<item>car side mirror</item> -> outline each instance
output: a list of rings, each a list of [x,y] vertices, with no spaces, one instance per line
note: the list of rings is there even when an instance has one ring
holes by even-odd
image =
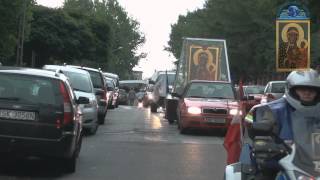
[[[105,92],[103,90],[99,89],[95,90],[95,95],[102,96],[103,96]]]
[[[89,104],[90,102],[88,98],[80,96],[76,101],[77,104]]]

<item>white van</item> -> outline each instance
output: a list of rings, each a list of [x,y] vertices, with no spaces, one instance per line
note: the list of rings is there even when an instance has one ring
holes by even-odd
[[[147,96],[151,99],[149,99],[150,102],[151,112],[157,112],[157,108],[160,106],[164,107],[164,101],[169,92],[171,92],[172,87],[175,79],[175,72],[170,71],[158,71],[153,74],[149,81],[150,84],[154,84],[152,90],[151,96]]]

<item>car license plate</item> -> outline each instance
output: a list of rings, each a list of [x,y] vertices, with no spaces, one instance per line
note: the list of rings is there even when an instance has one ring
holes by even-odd
[[[221,123],[219,124],[225,123],[225,119],[221,118],[206,118],[206,122],[211,123]]]
[[[20,111],[12,110],[6,110],[0,109],[0,118],[6,119],[10,119],[25,120],[35,120],[35,112]]]

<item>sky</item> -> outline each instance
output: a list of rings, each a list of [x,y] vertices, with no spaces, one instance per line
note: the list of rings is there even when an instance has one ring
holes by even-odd
[[[146,39],[145,44],[137,52],[145,52],[148,54],[146,58],[141,60],[134,70],[138,70],[143,71],[143,77],[146,78],[150,77],[154,72],[156,70],[170,70],[174,68],[173,62],[176,60],[173,55],[163,49],[168,45],[168,43],[171,30],[171,25],[176,23],[178,19],[179,15],[185,15],[189,11],[194,11],[195,9],[203,7],[205,0],[117,0],[120,4],[128,13],[131,17],[140,23],[140,31],[145,35]],[[37,0],[37,3],[46,6],[54,8],[63,6],[63,0]]]

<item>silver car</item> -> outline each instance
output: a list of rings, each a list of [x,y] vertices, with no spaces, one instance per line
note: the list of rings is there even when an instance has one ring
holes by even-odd
[[[70,83],[77,98],[81,96],[89,99],[89,104],[81,104],[80,107],[83,113],[83,128],[88,131],[92,135],[96,133],[99,125],[98,120],[98,107],[97,100],[95,95],[95,91],[93,85],[91,81],[90,75],[87,71],[79,69],[68,67],[56,65],[46,65],[42,68],[44,69],[54,71],[58,71],[66,75]]]
[[[284,94],[285,93],[286,81],[269,81],[264,90],[264,94],[262,98],[261,99],[261,103],[265,103],[281,98]]]

